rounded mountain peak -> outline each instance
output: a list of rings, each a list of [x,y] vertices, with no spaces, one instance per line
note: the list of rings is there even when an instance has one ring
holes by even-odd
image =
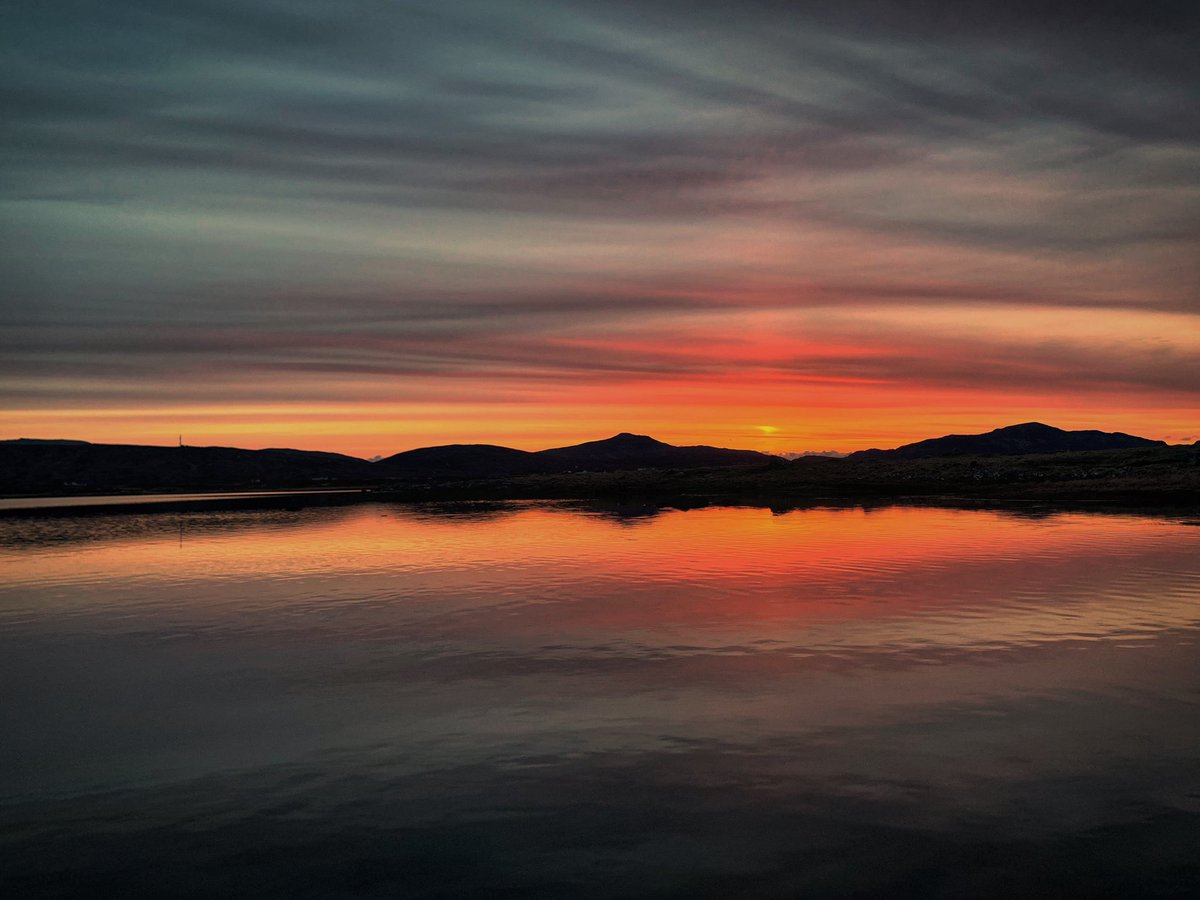
[[[1022,433],[1029,434],[1040,433],[1044,434],[1053,433],[1061,433],[1061,429],[1038,422],[1025,422],[996,429],[996,433]]]

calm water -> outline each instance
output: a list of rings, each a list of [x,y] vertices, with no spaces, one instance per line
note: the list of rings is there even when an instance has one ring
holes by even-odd
[[[752,897],[1196,896],[1200,886],[1200,531],[1195,522],[1127,516],[1041,516],[923,508],[771,510],[719,508],[625,516],[575,505],[415,507],[370,504],[302,510],[131,514],[0,520],[0,875],[7,896]]]

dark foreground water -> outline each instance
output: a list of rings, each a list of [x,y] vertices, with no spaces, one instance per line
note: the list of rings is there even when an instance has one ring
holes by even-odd
[[[722,508],[632,516],[560,504],[426,508],[374,504],[293,511],[189,512],[0,520],[0,883],[6,896],[232,897],[1130,897],[1200,896],[1200,527],[1183,521],[1127,516],[1031,515],[921,508],[770,510]]]

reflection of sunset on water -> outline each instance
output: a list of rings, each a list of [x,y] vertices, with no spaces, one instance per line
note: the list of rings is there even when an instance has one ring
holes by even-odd
[[[1182,520],[1129,515],[1039,514],[941,508],[681,509],[572,503],[476,503],[418,506],[374,503],[328,507],[84,514],[0,519],[0,677],[7,688],[1,708],[0,797],[21,796],[25,817],[78,835],[112,834],[118,861],[155,840],[195,842],[239,860],[265,828],[282,841],[322,842],[315,864],[358,858],[386,830],[388,860],[420,833],[449,846],[470,826],[520,860],[564,852],[583,866],[628,864],[630,851],[611,843],[612,827],[666,812],[640,841],[726,848],[744,876],[746,834],[775,861],[836,825],[830,846],[839,853],[886,852],[889,872],[930,865],[910,858],[914,829],[927,836],[937,860],[963,842],[1088,840],[1089,853],[1115,860],[1130,844],[1105,832],[1189,814],[1194,805],[1200,529]],[[54,872],[78,857],[55,855],[40,866]],[[288,872],[312,856],[295,850]]]
[[[361,608],[393,610],[373,627],[403,633],[418,615],[424,629],[470,639],[591,643],[602,639],[746,652],[754,648],[804,655],[841,649],[994,649],[1046,642],[1136,638],[1192,624],[1195,616],[1191,570],[1172,574],[1168,565],[1198,537],[1194,526],[1134,517],[1067,514],[1032,517],[1009,513],[917,508],[822,508],[778,514],[755,508],[666,509],[642,518],[591,511],[577,504],[476,504],[467,510],[377,504],[306,512],[195,513],[65,520],[75,540],[5,555],[9,585],[39,584],[28,600],[43,612],[54,607],[86,618],[107,607],[151,616],[174,615],[199,622],[225,614],[227,603],[261,615],[283,601],[296,611],[353,618]],[[194,584],[221,584],[223,590],[200,604],[187,601]],[[140,522],[150,528],[113,537],[107,526]],[[50,584],[88,589],[67,600],[45,588]],[[302,596],[284,598],[294,578],[309,586]],[[1145,604],[1153,602],[1154,622],[1145,623]]]

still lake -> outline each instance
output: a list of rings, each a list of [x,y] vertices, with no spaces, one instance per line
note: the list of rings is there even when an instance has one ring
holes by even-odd
[[[1041,514],[917,507],[629,509],[541,503],[417,506],[368,503],[335,507],[119,513],[0,519],[0,881],[7,896],[501,897],[1200,896],[1200,528],[1194,520],[1129,515]]]

